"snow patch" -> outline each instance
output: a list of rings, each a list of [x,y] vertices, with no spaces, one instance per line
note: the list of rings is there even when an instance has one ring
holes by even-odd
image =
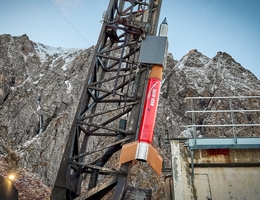
[[[63,70],[65,71],[70,63],[75,59],[75,57],[79,56],[80,54],[84,49],[78,48],[71,48],[55,47],[44,45],[43,44],[34,42],[34,46],[37,52],[37,54],[40,59],[41,63],[49,62],[51,59],[52,61],[51,67],[54,67],[54,63],[59,59],[61,59],[65,61],[65,63],[62,67]],[[51,57],[53,58],[50,58]]]
[[[38,83],[44,75],[44,74],[39,73],[41,74],[39,75],[40,77],[38,80],[33,82],[34,85],[38,84]]]
[[[65,83],[67,87],[67,93],[70,94],[72,90],[72,86],[70,82],[67,80],[66,79]]]
[[[22,145],[24,147],[22,148],[27,148],[29,146],[34,143],[35,144],[36,142],[38,146],[39,144],[40,146],[39,139],[38,135],[37,135],[34,137],[30,140],[29,140]]]
[[[188,128],[185,130],[181,132],[184,137],[189,138],[193,138],[194,133],[194,129],[190,127],[191,128]],[[197,130],[195,136],[195,137],[202,138],[203,136],[200,131],[201,130]]]
[[[182,135],[187,138],[192,138],[193,136],[193,128],[189,128],[187,129],[183,131],[182,130]]]

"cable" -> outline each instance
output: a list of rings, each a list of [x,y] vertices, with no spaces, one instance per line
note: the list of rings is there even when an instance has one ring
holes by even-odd
[[[76,30],[81,37],[91,46],[93,45],[78,31],[72,24],[71,22],[70,24],[70,22],[57,8],[48,0],[47,0],[58,13],[74,28],[74,30]]]

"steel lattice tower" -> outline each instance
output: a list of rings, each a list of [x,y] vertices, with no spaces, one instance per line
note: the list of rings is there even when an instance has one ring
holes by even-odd
[[[148,35],[156,35],[156,33],[162,0],[110,0],[108,8],[104,15],[103,24],[86,80],[70,132],[55,184],[52,194],[52,200],[89,199],[100,199],[114,188],[113,199],[122,199],[126,186],[131,167],[130,163],[123,164],[119,170],[115,170],[119,162],[112,162],[111,159],[115,160],[118,159],[117,151],[121,149],[121,145],[134,140],[136,136],[147,78],[150,69],[150,65],[142,65],[137,62],[142,40]],[[88,186],[87,191],[81,191],[84,186]]]

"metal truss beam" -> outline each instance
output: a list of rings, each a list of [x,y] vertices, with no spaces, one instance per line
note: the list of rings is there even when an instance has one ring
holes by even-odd
[[[129,163],[122,165],[120,169],[114,170],[118,168],[117,153],[123,144],[135,139],[143,100],[143,96],[146,85],[147,75],[150,69],[150,65],[140,65],[137,61],[142,40],[148,35],[155,35],[156,33],[162,0],[145,0],[141,1],[133,0],[129,1],[125,0],[110,0],[108,8],[104,15],[103,24],[95,50],[92,62],[88,72],[76,113],[72,125],[55,184],[52,195],[52,200],[91,199],[100,199],[115,187],[113,199],[122,199],[127,185],[128,177],[131,167]]]

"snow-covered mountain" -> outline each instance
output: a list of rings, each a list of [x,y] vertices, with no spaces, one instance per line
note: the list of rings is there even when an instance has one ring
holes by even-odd
[[[5,176],[10,172],[15,171],[20,180],[14,183],[20,192],[20,199],[32,199],[31,191],[35,191],[34,199],[42,199],[47,198],[54,183],[70,127],[90,64],[93,54],[93,47],[88,49],[70,49],[51,47],[30,41],[28,36],[13,37],[9,35],[0,35],[0,175]],[[185,97],[194,97],[245,96],[260,96],[260,81],[249,71],[244,68],[225,52],[218,52],[215,57],[209,58],[196,50],[191,50],[178,61],[174,60],[172,55],[168,54],[167,66],[164,70],[164,77],[158,111],[157,123],[155,132],[156,144],[165,160],[165,165],[170,166],[169,147],[165,143],[165,130],[168,130],[169,137],[190,137],[191,133],[184,125],[190,122],[190,118],[185,115],[185,111],[189,109],[188,103],[184,101]],[[143,184],[155,189],[155,199],[163,199],[164,191],[163,179],[156,178],[151,182],[144,182],[151,173],[150,169],[145,168],[143,173],[139,174],[138,180],[130,179],[131,184],[138,186],[141,179]],[[202,136],[224,137],[223,133],[219,131],[206,131],[204,129],[197,133]],[[217,101],[205,101],[203,108],[217,108],[224,106]],[[247,115],[240,118],[254,121],[259,123],[260,115]],[[253,130],[241,132],[241,134],[259,136],[260,130],[256,128]],[[27,192],[22,186],[23,180],[27,181],[27,187],[34,188]],[[199,119],[202,124],[213,120],[204,116]],[[250,105],[246,102],[237,105],[239,109]],[[253,102],[254,106],[259,107],[260,102]],[[133,173],[141,171],[134,166]]]

